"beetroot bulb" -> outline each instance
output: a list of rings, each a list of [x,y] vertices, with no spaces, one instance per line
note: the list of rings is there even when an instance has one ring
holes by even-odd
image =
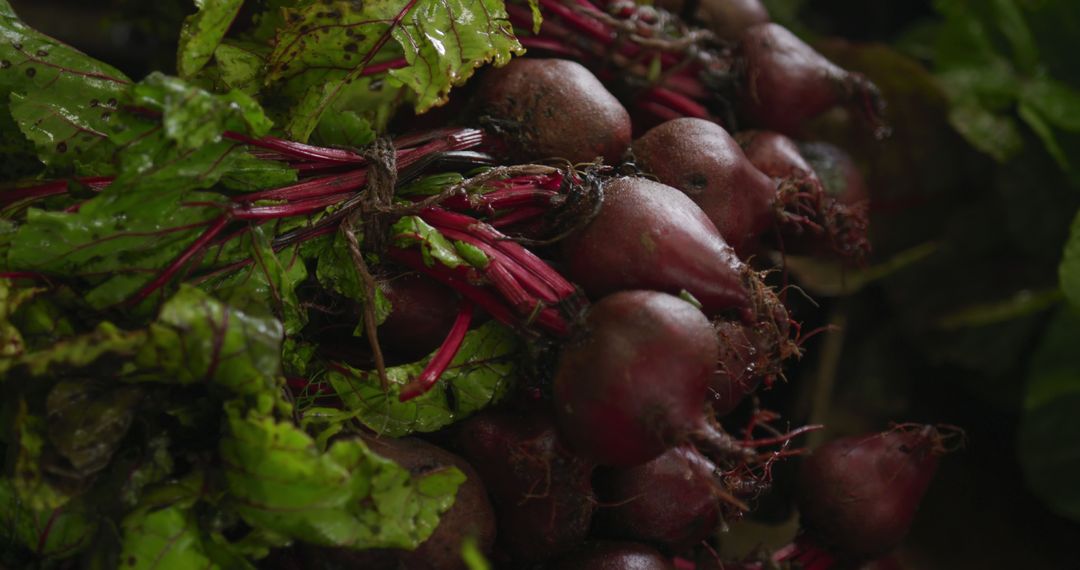
[[[561,158],[573,163],[591,162],[600,156],[606,163],[618,163],[629,146],[631,137],[631,121],[627,111],[593,74],[579,63],[557,59],[515,59],[501,68],[488,70],[480,79],[477,99],[480,118],[494,130],[504,135],[513,156],[523,159]]]
[[[851,255],[860,250],[866,236],[855,232],[846,232],[847,227],[863,227],[845,220],[831,221],[832,201],[824,199],[820,184],[807,183],[803,178],[785,178],[775,180],[757,168],[734,138],[722,127],[710,121],[693,118],[682,118],[668,121],[648,131],[634,142],[633,151],[639,165],[662,182],[682,190],[696,202],[740,256],[747,256],[758,248],[762,240],[772,238],[778,229],[787,236],[819,233],[825,235],[841,234],[857,245],[836,248],[841,255]]]
[[[567,276],[594,298],[618,291],[632,289],[652,289],[676,294],[685,289],[696,297],[707,314],[712,315],[728,312],[744,312],[751,307],[750,292],[746,286],[747,269],[699,207],[676,189],[643,178],[623,177],[608,181],[604,186],[603,202],[598,214],[585,226],[561,242]]]
[[[796,497],[806,535],[840,558],[865,560],[884,555],[899,545],[914,519],[917,508],[935,473],[939,458],[946,451],[942,433],[933,426],[901,426],[882,433],[837,439],[818,448],[803,462],[798,475]]]
[[[672,448],[649,462],[629,468],[614,468],[601,470],[596,480],[597,492],[602,502],[597,514],[598,526],[602,533],[608,536],[637,540],[677,551],[694,546],[714,533],[722,521],[724,513],[724,498],[730,496],[715,475],[716,466],[690,446],[681,445]]]
[[[870,200],[870,193],[862,172],[851,155],[836,145],[819,141],[798,143],[799,151],[821,181],[828,195],[846,205],[868,204]]]
[[[584,540],[590,526],[595,504],[591,483],[593,465],[568,451],[559,439],[555,423],[549,414],[536,412],[522,414],[500,411],[486,411],[467,420],[461,426],[459,441],[464,456],[476,467],[494,503],[498,522],[498,544],[503,553],[516,561],[539,561],[570,550]]]
[[[771,21],[767,10],[760,0],[661,0],[655,3],[657,7],[679,14],[685,20],[699,22],[722,40],[737,41],[744,31],[752,26]]]
[[[769,131],[741,131],[735,138],[742,146],[747,157],[754,166],[780,184],[784,191],[796,193],[803,197],[801,202],[813,210],[808,212],[810,219],[822,229],[809,239],[803,226],[792,224],[782,226],[784,243],[793,245],[785,251],[797,251],[801,249],[827,249],[845,258],[859,261],[869,253],[870,245],[867,238],[868,216],[868,200],[859,173],[852,162],[841,163],[845,156],[830,155],[826,158],[834,161],[833,168],[844,172],[826,172],[832,181],[838,176],[842,176],[841,184],[852,183],[852,191],[844,192],[847,188],[831,190],[825,184],[817,171],[804,156],[802,149],[796,142],[782,134]]]
[[[718,358],[717,338],[707,317],[692,304],[669,294],[652,291],[622,291],[603,298],[589,309],[577,338],[572,339],[561,349],[554,380],[554,405],[561,434],[575,451],[599,464],[626,467],[642,464],[678,444],[691,441],[716,462],[748,453],[710,423],[705,414],[708,385]]]
[[[546,570],[675,570],[672,561],[653,548],[640,543],[612,541],[598,541],[585,544],[574,551],[554,561],[546,566]]]
[[[838,105],[844,105],[869,122],[879,136],[883,136],[888,132],[881,119],[884,105],[878,88],[863,75],[844,70],[831,62],[784,27],[774,23],[762,23],[749,28],[742,35],[736,51],[737,61],[736,65],[740,88],[738,104],[745,115],[757,126],[787,134],[795,134],[806,121]]]

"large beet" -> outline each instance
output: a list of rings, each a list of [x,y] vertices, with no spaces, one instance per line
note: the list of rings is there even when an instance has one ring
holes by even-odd
[[[591,72],[577,62],[555,59],[514,59],[504,67],[487,71],[481,78],[477,97],[481,119],[506,136],[513,154],[522,159],[561,158],[573,163],[590,162],[601,156],[607,163],[618,163],[629,146],[631,138],[631,124],[628,112]]]
[[[595,505],[591,484],[593,466],[567,451],[560,442],[553,418],[544,414],[516,414],[508,412],[488,411],[473,417],[463,423],[459,436],[462,452],[478,470],[490,494],[497,513],[499,545],[515,561],[538,561],[563,553],[581,543],[587,535]]]
[[[618,291],[633,289],[650,289],[676,294],[685,288],[702,303],[704,311],[711,315],[726,311],[746,309],[750,302],[745,285],[745,268],[700,208],[676,189],[642,178],[623,177],[609,181],[604,188],[604,200],[599,213],[587,226],[563,241],[563,252],[568,276],[594,298]]]
[[[674,570],[674,566],[670,560],[654,549],[645,545],[631,542],[599,541],[587,544],[548,565],[548,570]]]
[[[727,242],[741,255],[748,253],[757,244],[758,238],[777,222],[777,184],[750,163],[740,146],[722,127],[710,121],[693,118],[682,118],[668,121],[652,129],[634,141],[633,152],[639,164],[662,182],[683,191],[705,212]]]
[[[886,132],[881,120],[883,101],[876,86],[861,74],[849,72],[835,65],[784,27],[773,23],[763,23],[747,29],[742,36],[737,51],[741,89],[739,103],[742,110],[756,125],[786,134],[796,133],[804,122],[837,105],[846,105],[870,123],[880,134]]]
[[[603,465],[631,466],[646,462],[706,427],[703,412],[707,387],[717,361],[717,340],[708,319],[691,304],[671,295],[650,291],[626,291],[607,296],[593,305],[586,317],[582,337],[562,348],[554,383],[554,403],[561,433],[576,450]]]
[[[655,6],[677,13],[686,20],[696,20],[712,31],[721,39],[731,41],[737,40],[745,30],[755,25],[770,21],[770,17],[767,10],[759,0],[659,0]]]
[[[860,559],[870,559],[887,553],[900,543],[914,518],[918,506],[930,483],[944,449],[941,435],[932,425],[900,428],[867,436],[847,437],[832,441],[817,449],[802,465],[799,472],[796,496],[804,528],[823,545],[832,548],[841,556]]]
[[[638,540],[677,550],[693,546],[711,535],[721,523],[720,483],[715,474],[716,466],[690,446],[676,446],[648,463],[628,468],[603,470],[598,478],[597,490],[603,505],[598,513],[600,528],[607,535]]]

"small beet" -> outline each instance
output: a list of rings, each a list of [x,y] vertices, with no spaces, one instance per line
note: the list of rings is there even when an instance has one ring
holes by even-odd
[[[813,168],[828,194],[843,204],[850,205],[864,204],[870,201],[870,193],[862,173],[852,156],[844,150],[830,143],[816,142],[799,143],[800,153]]]
[[[736,41],[744,31],[752,26],[770,21],[769,13],[760,0],[661,0],[656,3],[657,7],[676,13],[686,20],[696,20],[723,40]]]
[[[773,23],[764,23],[748,28],[741,37],[737,52],[740,82],[740,104],[743,111],[756,125],[786,134],[797,133],[802,123],[838,105],[844,105],[856,112],[874,128],[876,134],[883,136],[887,131],[881,119],[884,105],[878,88],[863,75],[847,71],[835,65],[784,27]]]
[[[899,545],[913,520],[918,506],[937,468],[939,457],[945,452],[942,434],[932,426],[900,427],[878,434],[843,438],[829,442],[816,450],[801,466],[798,477],[796,496],[804,527],[808,534],[843,557],[858,559],[870,559],[887,553]]]
[[[721,484],[715,475],[716,466],[690,446],[677,446],[648,462],[634,467],[603,470],[597,480],[597,491],[604,506],[598,512],[599,526],[606,535],[642,541],[675,550],[692,547],[712,534],[722,521]]]
[[[557,59],[515,59],[503,67],[490,70],[481,78],[478,94],[480,120],[487,122],[493,129],[506,135],[513,154],[522,159],[561,158],[574,163],[592,162],[598,157],[611,164],[618,163],[629,146],[631,138],[631,121],[627,111],[593,74],[579,63]]]
[[[645,545],[633,542],[597,541],[585,545],[548,565],[548,570],[676,570],[671,561],[655,549]]]
[[[582,542],[587,535],[595,506],[591,483],[593,465],[572,454],[560,443],[553,418],[543,413],[515,414],[508,412],[488,411],[477,415],[464,422],[459,435],[462,451],[479,472],[495,506],[498,522],[498,540],[500,547],[516,561],[538,561],[566,552]]]
[[[661,182],[683,191],[705,212],[727,242],[742,256],[757,246],[758,238],[777,222],[777,184],[751,164],[738,144],[724,128],[710,121],[694,118],[682,118],[668,121],[652,129],[634,141],[633,150],[638,163]]]
[[[554,403],[561,433],[577,452],[602,464],[618,466],[634,466],[650,460],[705,427],[703,411],[708,383],[717,362],[717,340],[708,319],[694,306],[678,297],[653,291],[626,291],[607,296],[591,307],[586,317],[582,337],[564,347],[560,356],[554,381]]]
[[[450,330],[457,314],[458,300],[453,290],[429,278],[416,273],[407,273],[379,284],[391,304],[393,310],[377,330],[383,350],[400,360],[413,361],[424,357],[439,346]]]
[[[676,294],[685,289],[695,296],[709,315],[746,308],[750,301],[744,282],[745,267],[700,208],[676,189],[642,178],[623,177],[609,181],[605,186],[602,208],[588,225],[563,241],[563,252],[568,276],[594,298],[618,291],[633,289],[650,289]]]

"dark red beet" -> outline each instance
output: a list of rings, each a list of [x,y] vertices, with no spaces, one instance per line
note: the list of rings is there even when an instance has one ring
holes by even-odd
[[[458,299],[452,290],[433,280],[416,273],[408,273],[380,283],[380,287],[391,303],[392,312],[377,330],[383,350],[400,360],[409,361],[418,360],[436,349],[447,335],[457,315]]]
[[[714,475],[717,467],[690,446],[677,446],[644,464],[628,468],[604,470],[597,480],[597,492],[603,504],[598,512],[599,526],[606,535],[643,541],[676,550],[692,547],[712,534],[721,522],[722,511],[720,482]]]
[[[546,415],[489,411],[470,418],[461,426],[460,439],[463,453],[478,470],[494,503],[497,515],[499,545],[516,561],[538,561],[566,552],[583,541],[587,534],[595,506],[591,485],[592,465],[571,454],[560,444],[554,420]]]
[[[752,26],[770,21],[768,11],[760,0],[699,0],[695,2],[686,0],[661,0],[656,2],[656,6],[678,14],[686,20],[696,20],[712,31],[721,39],[731,41],[737,40],[745,30]],[[695,9],[695,13],[687,13]]]
[[[779,300],[772,296],[781,314],[773,319],[763,319],[752,325],[736,321],[715,321],[714,326],[719,343],[719,355],[718,365],[709,386],[709,400],[716,414],[721,417],[731,412],[745,397],[754,392],[762,382],[770,383],[782,374],[783,364],[788,358],[800,356],[799,348],[790,337],[790,329],[786,320],[787,314]]]
[[[900,427],[874,435],[843,438],[830,442],[815,450],[800,468],[796,496],[804,527],[808,534],[843,557],[869,559],[885,554],[900,544],[914,517],[918,506],[936,470],[939,458],[944,452],[941,434],[932,426]]]
[[[653,548],[642,544],[630,542],[599,541],[587,544],[548,565],[548,570],[674,570],[675,568],[671,561]]]
[[[720,126],[710,121],[693,118],[681,118],[666,122],[650,130],[634,142],[633,150],[638,163],[662,182],[686,193],[705,212],[724,238],[741,256],[753,250],[760,236],[775,224],[778,216],[776,183],[752,165],[737,142]]]
[[[876,86],[861,74],[849,72],[835,65],[784,27],[773,23],[765,23],[748,28],[742,36],[737,51],[740,82],[740,105],[742,110],[756,125],[787,134],[796,133],[804,122],[837,105],[846,105],[869,122],[880,136],[887,132],[881,121],[883,102]]]
[[[568,277],[594,298],[618,291],[632,289],[651,289],[675,294],[684,289],[693,294],[701,303],[705,312],[712,315],[731,310],[744,310],[750,302],[745,283],[745,268],[700,208],[676,189],[642,178],[618,178],[608,182],[604,188],[604,201],[599,214],[584,228],[564,240],[562,249]]]
[[[813,168],[828,194],[843,204],[852,205],[867,203],[870,199],[870,193],[862,173],[852,156],[838,146],[824,142],[799,143],[800,153]]]
[[[326,568],[357,568],[397,570],[463,570],[467,568],[461,556],[461,544],[468,537],[475,539],[480,550],[489,555],[495,542],[496,522],[494,511],[480,477],[470,464],[460,457],[422,440],[412,438],[396,439],[363,435],[364,441],[374,452],[397,463],[415,475],[452,466],[462,470],[467,480],[459,487],[453,507],[441,516],[438,526],[428,539],[412,551],[382,549],[366,550],[338,549],[306,546],[304,557],[310,561],[320,561]]]
[[[867,237],[867,203],[862,200],[847,201],[827,191],[817,172],[806,159],[795,141],[782,134],[769,131],[744,131],[736,135],[747,157],[755,167],[778,182],[785,209],[793,214],[781,228],[786,251],[827,249],[842,256],[860,261],[871,249]],[[799,221],[800,216],[813,224],[814,234],[806,235],[807,225]]]
[[[591,72],[577,62],[555,59],[515,59],[501,68],[488,70],[481,78],[477,95],[481,117],[495,130],[506,134],[513,154],[522,159],[561,158],[573,163],[590,162],[601,156],[606,163],[618,163],[629,146],[631,138],[631,124],[628,112]]]
[[[703,411],[707,386],[717,360],[717,341],[709,321],[697,308],[677,297],[652,291],[627,291],[609,295],[593,305],[586,318],[582,337],[564,347],[561,353],[554,382],[554,403],[561,433],[574,449],[599,463],[618,466],[633,466],[650,460],[705,427]]]

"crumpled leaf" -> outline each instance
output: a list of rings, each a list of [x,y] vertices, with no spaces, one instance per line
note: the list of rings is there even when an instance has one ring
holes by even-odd
[[[1059,266],[1059,278],[1062,291],[1074,309],[1080,310],[1080,211],[1078,211],[1072,223],[1069,238],[1065,245],[1062,259]]]
[[[123,331],[108,321],[99,323],[91,332],[66,338],[52,345],[28,352],[12,363],[12,368],[22,365],[30,376],[56,375],[59,371],[82,368],[89,365],[105,355],[122,356],[131,357],[146,340],[145,331]]]
[[[189,78],[202,69],[210,60],[244,1],[242,0],[194,0],[199,11],[185,19],[180,31],[177,64],[177,69],[181,77]]]
[[[259,44],[226,39],[219,44],[214,52],[214,59],[217,64],[220,79],[228,88],[243,92],[253,96],[258,92],[262,81],[262,71],[270,49]]]
[[[25,351],[25,345],[22,334],[17,326],[11,322],[12,316],[21,305],[30,299],[38,292],[34,289],[26,288],[17,288],[13,280],[0,278],[0,372],[6,371],[12,365],[13,361]]]
[[[438,516],[452,505],[457,488],[465,476],[454,467],[413,478],[407,470],[371,452],[359,439],[343,439],[333,442],[324,453],[319,451],[313,439],[290,422],[277,421],[262,410],[243,411],[241,406],[233,403],[226,406],[228,429],[220,444],[226,483],[237,512],[253,527],[267,529],[314,544],[360,548],[413,548],[428,537],[438,523]]]
[[[163,508],[139,510],[127,516],[122,523],[123,543],[119,558],[123,568],[134,570],[211,570],[221,568],[208,557],[203,543],[205,539],[190,509],[180,503]]]
[[[417,113],[443,103],[451,87],[465,82],[477,67],[492,62],[504,64],[512,54],[524,52],[512,32],[503,3],[496,0],[377,0],[361,3],[340,0],[286,7],[273,42],[274,49],[267,61],[267,80],[296,101],[284,130],[294,139],[305,141],[329,109],[348,110],[341,101],[376,94],[374,104],[351,106],[352,110],[366,109],[363,117],[375,131],[381,130],[398,105],[410,98]]]
[[[271,236],[264,226],[255,226],[244,236],[243,241],[253,262],[246,267],[228,274],[223,280],[213,283],[211,288],[219,298],[233,307],[252,314],[269,314],[282,320],[287,335],[297,334],[307,321],[307,313],[301,306],[295,290],[308,276],[307,269],[295,246],[279,252],[274,251],[271,244]]]
[[[1073,309],[1066,307],[1058,313],[1034,355],[1029,370],[1026,395],[1018,435],[1018,452],[1021,465],[1030,488],[1051,510],[1074,520],[1080,520],[1080,491],[1074,483],[1080,478],[1080,421],[1076,413],[1080,400],[1080,360],[1076,353],[1076,339],[1080,337],[1080,317]]]
[[[44,469],[47,461],[44,455],[47,444],[46,426],[43,418],[31,414],[24,399],[20,399],[13,418],[10,442],[15,449],[13,488],[20,501],[28,508],[35,511],[43,511],[57,509],[68,503],[71,498],[70,494],[54,485],[47,479]]]
[[[56,560],[71,557],[86,548],[92,541],[99,522],[85,507],[84,502],[76,500],[55,509],[33,509],[21,500],[10,480],[0,478],[0,544],[20,543],[41,560]]]
[[[239,91],[233,91],[223,94],[213,94],[179,79],[156,72],[148,76],[134,87],[132,97],[135,105],[162,111],[164,131],[168,138],[177,142],[181,149],[193,149],[221,141],[223,131],[235,131],[257,137],[267,134],[272,125],[258,104],[249,96]]]
[[[132,386],[115,386],[85,378],[60,381],[51,388],[46,399],[46,412],[49,440],[61,455],[69,461],[77,474],[87,477],[105,468],[130,427],[142,395],[142,390]]]
[[[159,316],[149,327],[149,340],[136,356],[135,363],[141,369],[162,371],[160,375],[151,375],[146,379],[183,384],[213,382],[236,394],[256,395],[274,391],[281,371],[281,347],[284,334],[282,323],[272,316],[255,316],[228,305],[193,287],[185,286],[162,306]]]
[[[111,113],[131,83],[123,73],[25,25],[18,17],[7,0],[0,0],[0,83],[0,115],[8,115],[9,99],[20,128],[34,142],[42,161],[55,168],[71,168],[77,159],[87,164],[99,161],[108,162],[108,157],[116,150],[110,145],[104,144],[105,113]],[[36,127],[38,119],[44,121]]]
[[[400,388],[419,375],[428,359],[405,365],[387,368],[386,372],[390,385],[389,391],[383,392],[377,373],[357,370],[340,364],[331,365],[327,378],[345,405],[359,421],[380,434],[397,437],[417,432],[432,432],[464,418],[498,401],[510,386],[520,346],[517,336],[508,328],[493,321],[468,332],[457,354],[435,387],[423,395],[406,402],[397,401]]]

